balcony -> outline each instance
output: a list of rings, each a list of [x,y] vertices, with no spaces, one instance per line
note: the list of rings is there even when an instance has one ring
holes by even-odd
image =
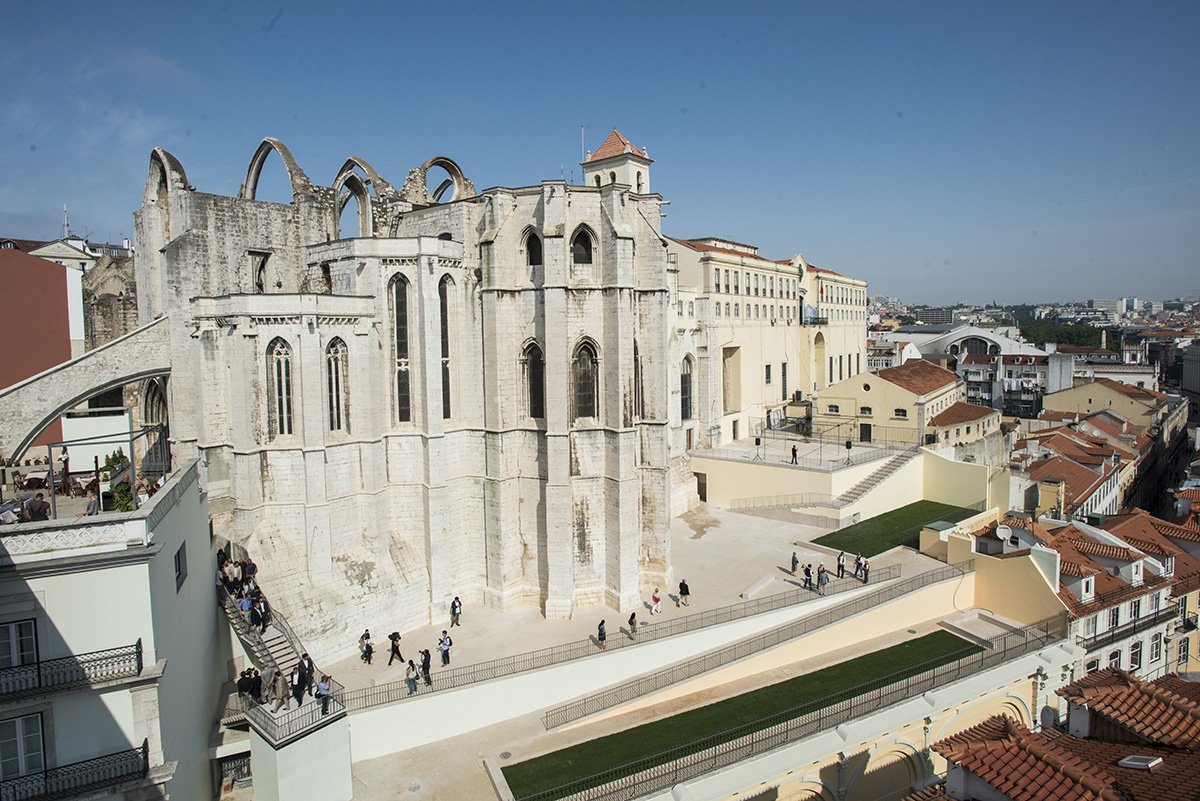
[[[828,325],[829,321],[827,317],[806,317],[799,320],[799,324],[803,326],[821,326]]]
[[[1193,612],[1190,614],[1185,614],[1180,617],[1175,628],[1176,632],[1181,633],[1186,633],[1194,631],[1198,628],[1198,612]]]
[[[53,801],[72,798],[86,794],[95,794],[118,785],[143,779],[149,772],[149,753],[148,744],[145,740],[140,747],[0,781],[0,798],[4,801]]]
[[[142,672],[143,664],[142,644],[139,639],[134,645],[42,661],[0,669],[0,702],[136,677]],[[6,801],[10,796],[0,795]],[[16,799],[25,796],[11,796]]]
[[[1077,636],[1076,641],[1089,652],[1096,650],[1172,620],[1180,619],[1179,611],[1174,604],[1167,604],[1157,612],[1127,622],[1117,627],[1090,637]]]

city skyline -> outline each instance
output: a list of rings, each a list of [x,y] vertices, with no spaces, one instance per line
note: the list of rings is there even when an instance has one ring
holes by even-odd
[[[1191,45],[1200,15],[1191,4],[1012,6],[996,11],[922,3],[899,8],[874,5],[723,8],[713,5],[645,8],[618,27],[601,11],[546,6],[520,14],[490,6],[467,6],[451,18],[433,8],[370,8],[353,20],[324,6],[165,10],[136,4],[115,12],[83,5],[17,9],[9,16],[13,43],[0,58],[5,113],[0,124],[0,235],[49,239],[59,236],[63,204],[68,204],[75,232],[114,242],[130,234],[151,147],[161,146],[178,155],[199,191],[226,193],[263,136],[277,136],[290,147],[313,181],[328,184],[346,156],[361,155],[394,183],[432,154],[454,157],[479,188],[579,177],[580,125],[586,148],[595,149],[614,126],[654,158],[654,189],[669,200],[663,230],[676,237],[722,236],[758,245],[765,256],[782,260],[801,250],[811,263],[868,280],[871,293],[931,304],[1124,296],[1167,299],[1194,293],[1200,210],[1200,156],[1190,139],[1199,115],[1194,82],[1200,56]],[[264,172],[263,197],[284,200],[277,163]],[[52,59],[39,49],[50,29],[60,38]]]

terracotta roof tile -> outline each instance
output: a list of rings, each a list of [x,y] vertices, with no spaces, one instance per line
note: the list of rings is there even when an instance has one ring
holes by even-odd
[[[953,384],[960,380],[956,374],[923,359],[913,359],[900,366],[888,368],[878,371],[875,375],[917,395],[924,395]]]
[[[1200,501],[1200,487],[1192,487],[1179,490],[1175,492],[1175,498],[1182,500]]]
[[[982,419],[993,415],[999,418],[999,411],[991,408],[959,401],[948,407],[929,421],[930,425],[939,427],[964,423]]]
[[[650,160],[646,153],[632,144],[614,128],[598,149],[589,156],[584,163],[590,163],[629,153],[646,160]]]
[[[1153,744],[1187,748],[1200,747],[1200,706],[1191,698],[1176,694],[1166,687],[1143,681],[1120,669],[1108,668],[1084,677],[1057,690],[1058,695],[1075,704],[1087,706],[1091,714],[1098,715],[1108,721]]]
[[[1065,481],[1065,492],[1068,511],[1073,511],[1085,502],[1102,485],[1114,468],[1109,464],[1102,465],[1103,473],[1095,471],[1063,456],[1054,456],[1048,459],[1042,459],[1032,464],[1028,471],[1029,477],[1035,481],[1058,479]]]
[[[1152,401],[1156,401],[1166,398],[1165,394],[1127,384],[1107,378],[1100,377],[1093,379],[1094,383],[1107,387],[1130,398],[1139,400]]]

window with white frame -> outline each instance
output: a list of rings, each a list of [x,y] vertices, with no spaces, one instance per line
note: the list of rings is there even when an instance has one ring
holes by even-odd
[[[1110,630],[1119,627],[1120,609],[1118,606],[1114,606],[1109,611],[1108,627]]]
[[[1129,620],[1137,620],[1141,615],[1141,599],[1135,599],[1130,602],[1129,611]]]
[[[1098,672],[1100,663],[1099,664],[1099,660],[1094,659],[1087,662],[1085,666],[1085,669],[1088,674]]]
[[[835,404],[830,404],[828,407],[828,414],[840,414],[840,409],[839,405]]]
[[[1162,653],[1163,637],[1161,633],[1157,633],[1152,636],[1150,643],[1150,652],[1149,661],[1152,663],[1159,661],[1162,657]]]
[[[1097,615],[1092,615],[1084,620],[1084,633],[1085,637],[1092,637],[1096,635],[1097,629]]]
[[[1160,610],[1161,600],[1160,596],[1157,592],[1148,596],[1148,600],[1149,612],[1152,614],[1156,613]]]
[[[1121,668],[1121,656],[1122,658],[1121,650],[1118,649],[1111,652],[1108,657],[1108,665],[1112,668]]]
[[[1177,665],[1185,665],[1189,659],[1190,637],[1185,636],[1179,638]]]
[[[37,659],[36,629],[34,620],[27,620],[8,623],[0,625],[0,669],[9,668],[35,663]]]
[[[1086,602],[1092,599],[1094,585],[1092,577],[1088,577],[1083,580],[1082,589],[1082,594],[1080,600]]]
[[[1142,650],[1143,646],[1141,641],[1136,641],[1130,645],[1129,660],[1129,668],[1131,671],[1140,669],[1142,665]]]
[[[45,769],[44,758],[42,724],[40,713],[11,719],[0,721],[0,779],[5,781],[26,775],[39,773]]]

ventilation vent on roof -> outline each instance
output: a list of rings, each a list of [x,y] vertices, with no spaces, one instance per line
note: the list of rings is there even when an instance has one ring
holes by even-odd
[[[1120,573],[1120,569],[1119,566],[1114,566],[1110,568],[1110,573],[1115,577],[1119,577]]]
[[[1161,756],[1132,755],[1121,759],[1118,763],[1120,767],[1139,770],[1148,770],[1160,765],[1163,761]]]

